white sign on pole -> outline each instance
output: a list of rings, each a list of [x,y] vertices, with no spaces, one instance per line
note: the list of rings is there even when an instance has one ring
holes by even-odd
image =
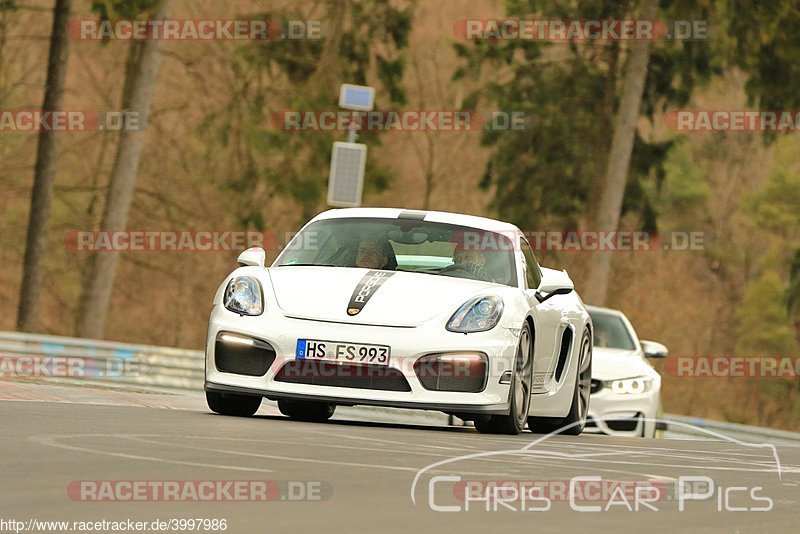
[[[367,146],[356,142],[361,112],[373,110],[375,91],[373,87],[350,84],[341,84],[338,104],[341,108],[353,111],[350,126],[348,130],[348,142],[334,142],[331,159],[328,187],[328,205],[340,207],[357,207],[361,205],[367,152]]]
[[[367,145],[358,143],[334,142],[331,159],[328,187],[327,205],[341,207],[356,207],[361,206],[367,150]]]
[[[356,111],[372,111],[374,104],[375,89],[373,87],[348,84],[342,84],[340,88],[339,103],[340,108]]]

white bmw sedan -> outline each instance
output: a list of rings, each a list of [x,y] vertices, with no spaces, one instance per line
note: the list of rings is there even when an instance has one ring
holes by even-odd
[[[656,431],[665,427],[656,420],[661,415],[661,377],[646,359],[667,357],[667,348],[659,343],[639,339],[631,323],[621,311],[587,305],[594,327],[594,353],[591,398],[588,427],[606,434],[645,437],[655,437]]]
[[[214,298],[206,345],[205,389],[209,408],[219,414],[245,416],[255,414],[263,398],[277,400],[281,413],[303,421],[325,421],[338,405],[365,405],[438,410],[474,422],[478,431],[517,434],[528,425],[536,431],[582,432],[588,411],[592,354],[591,320],[566,272],[541,268],[523,234],[511,224],[479,217],[439,212],[381,208],[356,208],[323,212],[305,225],[268,268],[263,249],[250,249],[239,255],[239,266],[220,285]]]

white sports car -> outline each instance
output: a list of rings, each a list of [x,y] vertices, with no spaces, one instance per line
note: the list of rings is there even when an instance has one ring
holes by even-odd
[[[585,426],[590,389],[592,353],[592,322],[567,273],[540,267],[522,233],[514,225],[479,217],[439,212],[380,208],[357,208],[325,211],[306,224],[267,269],[263,249],[249,249],[238,256],[240,266],[223,281],[215,295],[206,344],[205,388],[209,409],[220,414],[246,416],[256,413],[263,397],[277,401],[282,413],[296,419],[321,422],[329,418],[337,405],[365,405],[438,410],[474,422],[478,431],[517,434],[528,424],[535,431],[553,431],[564,427],[564,433],[579,434]]]
[[[662,358],[667,356],[668,350],[664,345],[651,341],[640,340],[627,317],[619,310],[587,306],[594,325],[594,367],[592,381],[591,406],[589,410],[589,427],[606,434],[646,437],[655,437],[656,431],[665,429],[665,425],[656,420],[661,414],[661,377],[645,358]]]

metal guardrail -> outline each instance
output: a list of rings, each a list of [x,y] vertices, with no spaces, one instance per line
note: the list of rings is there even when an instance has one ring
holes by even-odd
[[[45,378],[63,378],[121,385],[133,385],[202,391],[204,378],[204,352],[200,351],[157,346],[132,344],[57,336],[9,332],[0,332],[0,356],[3,360],[0,370],[0,377],[12,374],[18,377]],[[16,364],[14,360],[20,361],[20,368],[8,369]],[[38,366],[28,362],[35,357]]]
[[[204,380],[204,351],[57,336],[11,332],[0,332],[0,358],[5,362],[18,358],[48,357],[80,362],[79,373],[65,378],[108,384],[152,387],[196,391],[202,391]],[[800,433],[724,422],[719,422],[681,415],[665,414],[664,419],[749,439],[777,440],[785,443],[800,444]],[[0,365],[0,378],[10,374]],[[680,434],[693,434],[681,424]],[[34,378],[47,378],[33,373]],[[703,432],[697,432],[697,436],[704,436]]]
[[[664,419],[681,423],[704,429],[711,430],[732,437],[753,440],[757,438],[775,444],[783,443],[785,444],[800,445],[800,433],[728,422],[713,421],[695,417],[672,414],[664,414]],[[682,434],[690,434],[707,437],[705,433],[698,431],[694,431],[689,427],[682,425],[677,430]]]

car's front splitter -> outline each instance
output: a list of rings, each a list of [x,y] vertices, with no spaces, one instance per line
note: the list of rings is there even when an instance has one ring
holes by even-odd
[[[509,402],[485,405],[453,404],[405,401],[388,401],[376,399],[357,399],[332,395],[309,394],[278,392],[212,383],[207,381],[204,386],[206,391],[214,392],[261,396],[271,400],[279,400],[284,399],[302,401],[326,402],[338,405],[355,406],[359,405],[424,410],[432,410],[455,414],[482,414],[491,415],[496,414],[500,415],[507,414],[509,410]]]

